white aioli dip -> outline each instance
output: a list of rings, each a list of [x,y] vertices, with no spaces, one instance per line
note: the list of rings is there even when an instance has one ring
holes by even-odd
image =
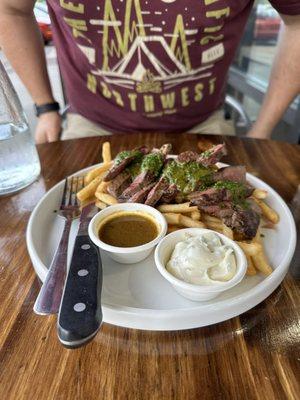
[[[166,266],[167,271],[179,279],[188,283],[195,284],[216,284],[228,281],[233,278],[236,273],[236,261],[233,248],[231,246],[222,244],[218,235],[212,232],[208,232],[194,236],[187,235],[184,241],[177,243],[169,261]]]

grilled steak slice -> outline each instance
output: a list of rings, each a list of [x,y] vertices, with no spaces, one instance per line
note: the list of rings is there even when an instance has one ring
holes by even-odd
[[[140,190],[157,180],[163,167],[165,160],[167,152],[171,149],[171,145],[167,144],[162,146],[160,150],[153,151],[145,156],[142,161],[141,166],[141,173],[137,176],[129,187],[124,191],[120,197],[121,200],[125,201],[130,198],[134,195]]]
[[[233,204],[230,202],[224,202],[220,204],[206,205],[198,205],[198,208],[202,211],[208,214],[222,219],[228,217],[232,215],[234,211]]]
[[[227,154],[227,152],[225,144],[219,144],[214,146],[206,151],[202,153],[201,153],[197,160],[197,161],[205,166],[210,166],[216,164],[223,156]]]
[[[103,179],[105,182],[109,181],[113,179],[118,175],[130,164],[135,160],[138,159],[144,155],[146,155],[149,151],[147,147],[143,146],[143,147],[129,151],[121,152],[116,156],[114,164]]]
[[[131,156],[123,160],[118,164],[117,165],[113,165],[111,169],[108,171],[106,175],[103,179],[103,181],[107,182],[113,179],[119,175],[135,158],[135,156]]]
[[[180,153],[177,158],[177,161],[180,163],[187,163],[193,161],[197,161],[199,157],[199,154],[195,152],[191,151],[187,151]]]
[[[121,195],[120,194],[119,199],[122,201],[126,201],[142,189],[152,183],[156,180],[156,176],[151,172],[147,171],[145,171],[143,172],[137,176],[127,189],[125,189]]]
[[[146,201],[145,202],[146,205],[154,206],[161,198],[166,190],[169,188],[169,184],[165,178],[163,177],[162,176],[159,180],[151,190],[147,197]]]
[[[207,214],[215,216],[221,219],[224,223],[226,225],[238,233],[245,239],[251,239],[255,237],[260,221],[260,217],[259,213],[255,210],[251,208],[251,204],[249,204],[247,199],[247,209],[243,209],[242,207],[233,205],[233,202],[223,202],[218,204],[206,205],[198,205],[199,209]]]
[[[160,200],[161,200],[162,203],[170,203],[174,201],[178,192],[177,186],[175,184],[171,184],[165,192],[164,190],[164,192]]]
[[[251,209],[244,210],[240,209],[234,211],[230,217],[223,218],[223,222],[228,226],[238,233],[243,235],[247,239],[251,239],[255,237],[259,226],[260,221],[260,217],[258,213],[257,213]]]
[[[131,183],[132,182],[130,174],[126,170],[122,172],[112,180],[107,188],[108,193],[117,198],[121,195],[121,194]]]
[[[232,194],[230,190],[223,188],[219,189],[213,187],[201,192],[196,192],[192,193],[188,196],[191,201],[191,205],[193,206],[198,205],[209,205],[219,204],[221,202],[231,201],[232,199]]]
[[[151,183],[151,184],[145,187],[136,193],[130,198],[126,201],[128,202],[137,203],[144,203],[145,199],[146,199],[148,194],[151,190],[155,184],[156,183]]]
[[[213,175],[213,179],[215,182],[220,181],[231,181],[235,182],[244,183],[246,182],[246,170],[245,166],[228,166],[230,167],[225,167],[220,169]]]

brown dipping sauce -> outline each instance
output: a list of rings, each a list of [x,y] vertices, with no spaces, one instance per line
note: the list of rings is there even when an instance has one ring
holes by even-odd
[[[157,225],[151,217],[144,213],[134,212],[125,212],[118,212],[109,216],[108,218],[104,220],[102,225],[100,226],[98,235],[101,241],[109,245],[117,247],[136,247],[150,242],[156,238],[159,233],[159,229]]]

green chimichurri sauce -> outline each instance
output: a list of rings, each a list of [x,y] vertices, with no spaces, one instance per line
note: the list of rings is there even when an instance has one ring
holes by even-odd
[[[213,172],[212,170],[198,163],[193,161],[188,163],[179,163],[174,160],[168,163],[163,173],[168,180],[171,184],[175,184],[182,192],[186,194],[191,192],[195,190],[197,185],[201,182],[209,180]]]
[[[143,158],[141,166],[141,170],[142,172],[146,171],[150,171],[156,175],[157,176],[158,176],[163,166],[163,158],[161,154],[161,153],[156,152],[158,153],[151,153],[147,155]]]
[[[130,174],[132,179],[134,179],[140,174],[141,170],[141,164],[140,162],[136,162],[131,164],[126,168],[129,173]]]
[[[142,158],[143,154],[138,150],[132,150],[128,151],[123,151],[119,153],[118,154],[115,158],[115,162],[114,160],[115,165],[117,165],[121,163],[125,158],[134,156],[137,159],[135,160],[139,160]]]
[[[224,188],[228,190],[232,193],[233,201],[235,203],[240,203],[244,201],[246,197],[247,191],[246,186],[242,183],[230,181],[218,181],[212,186],[219,189],[220,189]]]
[[[213,151],[211,150],[207,150],[202,153],[201,154],[202,157],[206,158],[210,157],[213,153]]]

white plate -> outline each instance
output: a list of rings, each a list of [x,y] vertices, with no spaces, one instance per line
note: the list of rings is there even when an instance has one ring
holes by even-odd
[[[103,318],[105,322],[124,327],[149,330],[176,330],[187,329],[210,325],[235,317],[257,305],[269,296],[281,282],[286,274],[294,252],[296,243],[296,231],[293,218],[287,206],[280,196],[270,186],[248,173],[247,178],[252,185],[269,191],[268,203],[280,214],[280,221],[275,230],[264,230],[265,238],[266,252],[274,271],[267,279],[260,275],[245,278],[241,283],[213,300],[200,303],[190,301],[180,296],[166,280],[157,271],[152,253],[147,259],[140,263],[132,265],[122,265],[113,261],[103,252],[101,253],[103,266],[103,285],[102,296]],[[32,213],[28,225],[26,236],[28,250],[34,267],[40,279],[44,280],[49,266],[63,229],[63,220],[54,213],[60,204],[64,184],[63,180],[48,191],[39,202]],[[71,231],[69,248],[72,249],[79,221],[75,221]],[[89,167],[75,174],[82,174],[93,167]],[[70,263],[71,250],[68,255]]]

